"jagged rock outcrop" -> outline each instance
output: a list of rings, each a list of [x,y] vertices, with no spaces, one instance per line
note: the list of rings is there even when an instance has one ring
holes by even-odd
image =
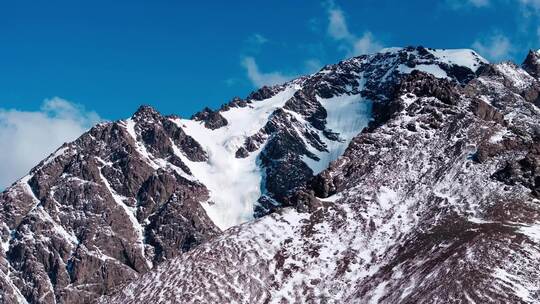
[[[216,111],[211,110],[210,108],[206,107],[201,111],[192,116],[192,119],[195,120],[200,121],[204,121],[205,125],[205,127],[211,129],[215,129],[223,127],[227,125],[227,120]]]
[[[522,65],[524,70],[528,72],[531,76],[538,78],[540,78],[540,50],[534,51],[535,50],[530,50],[525,60]]]

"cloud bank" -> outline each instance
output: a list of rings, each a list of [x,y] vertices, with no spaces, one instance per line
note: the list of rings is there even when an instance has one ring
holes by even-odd
[[[35,165],[54,151],[65,142],[74,140],[93,125],[101,120],[98,114],[92,111],[86,111],[83,107],[60,98],[56,97],[44,101],[39,111],[31,112],[0,108],[0,141],[3,145],[0,149],[0,190],[4,188],[23,176]]]

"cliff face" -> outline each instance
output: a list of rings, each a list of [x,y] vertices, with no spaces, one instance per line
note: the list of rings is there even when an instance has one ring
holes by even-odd
[[[332,302],[432,303],[442,299],[483,302],[490,300],[531,303],[538,300],[539,214],[539,81],[530,55],[521,68],[511,63],[491,65],[471,50],[438,50],[408,47],[349,59],[283,85],[262,88],[244,99],[236,98],[215,111],[207,108],[188,119],[162,115],[148,107],[141,107],[130,119],[97,125],[74,142],[66,144],[0,195],[0,228],[2,243],[0,266],[1,303],[89,303],[95,301],[106,303],[174,302],[185,303],[263,303]]]

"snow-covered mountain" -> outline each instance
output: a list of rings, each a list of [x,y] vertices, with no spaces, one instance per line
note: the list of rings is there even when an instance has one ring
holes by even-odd
[[[158,303],[474,303],[497,302],[533,303],[539,301],[540,257],[540,160],[539,91],[540,53],[531,52],[521,68],[511,63],[491,64],[471,50],[440,50],[412,47],[384,49],[378,53],[352,58],[281,85],[261,88],[244,99],[236,98],[215,111],[207,108],[188,119],[162,115],[148,107],[141,107],[130,119],[98,125],[72,143],[66,144],[0,195],[0,216],[2,239],[0,267],[1,302],[12,303],[137,303],[151,301]]]
[[[476,70],[487,62],[471,50],[453,50],[403,49],[384,49],[380,54],[355,58],[325,68],[311,76],[297,79],[283,85],[265,89],[261,96],[251,96],[245,101],[237,100],[215,112],[207,109],[190,120],[176,118],[175,123],[199,143],[208,154],[208,162],[191,162],[182,157],[182,153],[177,153],[193,173],[194,177],[210,190],[210,199],[202,205],[217,226],[223,229],[251,220],[254,215],[262,215],[281,205],[280,201],[294,188],[305,183],[309,178],[325,169],[344,152],[349,143],[372,119],[372,104],[375,99],[386,100],[391,92],[385,88],[395,84],[400,78],[414,70],[427,71],[435,76],[464,82],[473,77]]]

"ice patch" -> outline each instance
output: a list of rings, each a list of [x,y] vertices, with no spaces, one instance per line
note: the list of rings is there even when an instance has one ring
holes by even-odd
[[[318,199],[325,202],[329,202],[333,203],[342,198],[344,196],[340,193],[336,193],[326,198],[320,198]]]
[[[318,100],[327,111],[326,128],[334,132],[339,134],[340,140],[336,141],[330,140],[322,135],[320,137],[326,144],[328,152],[312,149],[311,151],[321,160],[317,161],[307,157],[303,157],[303,161],[310,167],[316,175],[328,167],[330,163],[342,155],[352,139],[362,131],[369,123],[372,118],[372,102],[358,95],[342,95],[328,99],[317,98]]]

